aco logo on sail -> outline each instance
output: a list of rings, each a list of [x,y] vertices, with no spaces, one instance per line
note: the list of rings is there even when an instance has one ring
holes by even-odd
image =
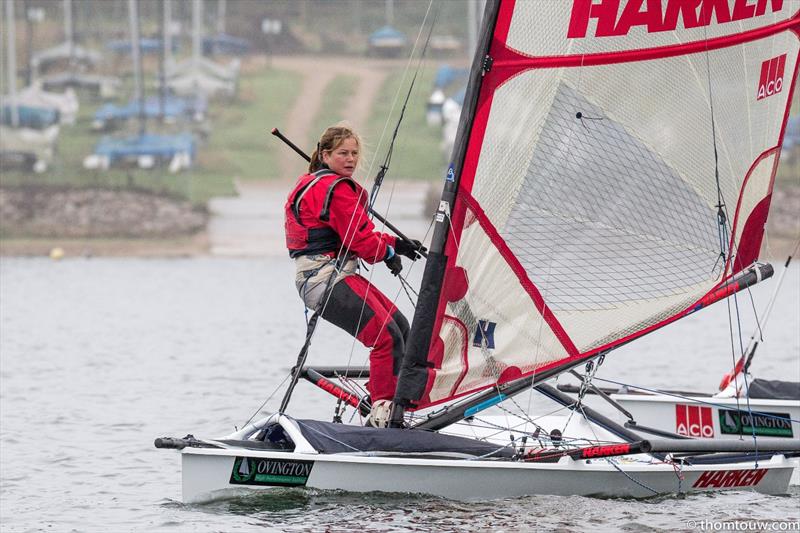
[[[762,63],[759,83],[757,93],[757,101],[778,93],[782,91],[784,73],[786,58],[786,54],[781,55],[767,60]]]
[[[574,0],[570,20],[567,38],[586,38],[590,19],[596,19],[595,37],[626,36],[634,26],[645,26],[648,33],[674,31],[680,26],[687,29],[708,26],[714,21],[721,24],[755,18],[766,14],[769,10],[773,13],[783,10],[784,0],[738,0],[731,2],[712,0],[669,0],[665,2],[645,0]]]

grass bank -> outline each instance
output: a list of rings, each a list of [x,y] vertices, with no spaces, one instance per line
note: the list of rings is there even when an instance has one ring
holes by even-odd
[[[260,73],[244,75],[241,79],[238,99],[231,101],[210,101],[209,106],[209,123],[203,127],[183,125],[165,127],[151,120],[147,126],[149,132],[176,133],[190,127],[194,129],[198,140],[197,161],[193,169],[172,175],[163,166],[146,171],[133,166],[129,168],[115,168],[105,171],[83,169],[82,160],[92,152],[101,135],[91,130],[92,119],[100,104],[83,102],[75,125],[62,127],[57,146],[57,154],[50,169],[41,175],[14,169],[3,169],[0,184],[7,186],[26,184],[61,186],[120,188],[140,188],[179,195],[198,205],[205,204],[210,198],[235,194],[233,179],[251,180],[275,178],[278,174],[278,147],[268,134],[272,124],[281,123],[291,107],[300,86],[300,78],[296,74],[268,68]],[[138,131],[138,125],[132,121],[113,135],[132,135]]]
[[[441,138],[441,128],[437,126],[428,126],[425,117],[426,104],[433,84],[436,68],[432,66],[420,70],[406,109],[395,144],[388,179],[434,180],[444,175],[446,159],[440,148]],[[365,135],[366,142],[372,155],[378,162],[382,162],[386,154],[392,134],[399,118],[413,73],[412,69],[403,81],[403,70],[398,70],[387,77],[375,102]],[[378,164],[374,164],[374,171],[377,171]]]
[[[291,72],[269,69],[242,78],[240,88],[240,99],[233,105],[215,105],[214,127],[215,131],[199,160],[197,174],[207,179],[219,178],[226,179],[258,180],[279,178],[278,166],[279,150],[284,149],[269,133],[274,125],[284,123],[287,115],[293,104],[301,86],[300,75]]]
[[[327,85],[323,94],[321,107],[310,128],[306,146],[308,146],[309,154],[317,142],[322,132],[329,126],[348,119],[349,118],[343,115],[346,108],[347,103],[352,97],[355,91],[358,78],[350,75],[338,75]]]

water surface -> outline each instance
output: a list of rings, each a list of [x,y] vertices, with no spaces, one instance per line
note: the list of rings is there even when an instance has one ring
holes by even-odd
[[[686,520],[800,520],[800,490],[794,486],[789,496],[766,496],[748,492],[661,498],[639,501],[544,496],[467,504],[417,496],[289,490],[203,505],[180,504],[180,455],[152,447],[156,436],[219,436],[241,426],[280,384],[295,361],[305,333],[303,309],[292,285],[292,265],[285,259],[72,259],[62,260],[2,258],[0,268],[0,531],[331,531],[517,531],[530,529],[660,531],[691,530]],[[714,389],[731,361],[727,306],[723,303],[625,347],[609,356],[597,376],[654,387]],[[800,268],[790,272],[752,369],[761,378],[800,380]],[[368,353],[328,324],[320,327],[312,348],[312,363],[364,365]],[[294,415],[330,418],[331,404],[323,393],[301,383],[290,410]],[[754,293],[755,305],[744,296],[737,301],[746,316],[761,309],[772,288],[768,281]],[[400,287],[378,266],[376,282],[394,297]],[[412,315],[406,295],[399,291],[400,307]],[[751,332],[752,319],[742,324],[745,343]],[[265,408],[276,409],[279,394]]]

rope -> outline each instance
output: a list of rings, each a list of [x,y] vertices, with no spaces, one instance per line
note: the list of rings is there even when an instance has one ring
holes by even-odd
[[[736,294],[734,293],[733,297],[736,314],[741,357],[745,356],[742,339],[741,318],[738,306],[738,300]],[[747,411],[753,421],[753,416],[749,394],[749,386],[747,376],[747,372],[742,371],[742,375],[744,380]],[[751,424],[751,432],[756,454],[755,466],[757,469],[758,465],[757,459],[758,457],[758,442],[756,436],[755,423]],[[736,398],[737,406],[737,410],[741,410],[740,407],[738,391],[738,375],[734,375],[734,386],[737,391]]]
[[[403,284],[406,284],[406,278],[398,275],[397,277],[401,282],[401,289],[399,289],[391,299],[392,303],[396,305],[400,292],[405,288]],[[349,355],[346,366],[349,368],[353,358],[356,341],[355,336],[352,341]],[[431,230],[433,223],[433,218],[422,240],[426,240]],[[390,317],[387,315],[379,330],[382,331],[386,326]],[[360,322],[363,316],[365,301],[362,306],[358,324],[360,325]],[[407,272],[409,274],[410,274],[417,262],[412,262],[412,263]],[[370,271],[370,275],[368,278],[370,288],[372,285],[371,279],[374,271]],[[365,366],[366,360],[362,361],[362,366]],[[412,299],[411,301],[412,305],[416,305]],[[367,347],[371,350],[375,346]],[[408,299],[411,299],[410,294]],[[414,294],[418,296],[416,292]]]
[[[660,493],[647,485],[640,481],[636,479],[630,475],[616,463],[616,461],[611,458],[606,458],[607,462],[612,465],[615,469],[621,473],[631,481],[637,485],[653,493],[653,495],[657,495]]]
[[[713,93],[711,81],[709,53],[708,46],[707,31],[704,27],[704,33],[706,48],[705,53],[707,76],[707,82],[709,97],[709,103],[714,160],[715,178],[718,199],[717,208],[718,233],[720,249],[720,255],[714,266],[721,260],[723,269],[725,268],[728,257],[727,243],[728,243],[727,211],[722,192],[719,173],[719,159],[716,135],[715,118],[713,98]],[[704,4],[703,9],[707,8]]]
[[[399,120],[395,128],[384,165],[376,178],[377,189],[374,184],[368,199],[368,205],[371,209],[377,197],[377,194],[390,161],[393,148],[405,110],[417,76],[422,64],[422,59],[428,46],[432,32],[438,17],[439,9],[437,9],[435,18],[430,28],[427,38],[404,103]],[[350,234],[348,239],[342,239],[342,244],[337,255],[337,267],[332,275],[335,278],[349,259],[349,246],[355,237],[355,232],[350,233],[357,210],[357,205],[351,215],[346,234]],[[429,14],[433,0],[429,4],[403,74],[403,80],[406,77]],[[359,312],[356,328],[358,330],[363,319],[366,305],[366,300],[373,285],[372,278],[374,271],[371,271],[367,279],[368,284],[366,293]],[[350,367],[357,339],[354,335],[351,345],[350,352],[346,367]],[[332,291],[329,291],[319,312],[321,316],[329,304]],[[379,143],[383,140],[389,121],[388,116]],[[389,117],[395,106],[400,93],[398,88]],[[411,301],[415,305],[405,286],[401,285]],[[390,206],[394,190],[393,186],[389,199],[388,205]],[[305,313],[306,322],[308,323],[308,311],[306,308]],[[377,249],[376,255],[373,259],[373,263],[377,262]],[[381,227],[381,231],[385,231],[385,222]],[[401,279],[401,284],[405,284],[405,279]],[[313,338],[314,330],[309,338]],[[385,327],[386,320],[381,328]]]
[[[290,378],[291,374],[287,374],[281,382],[273,391],[269,396],[259,407],[247,420],[242,427],[246,427],[253,419],[265,406],[275,395],[283,386],[286,381]]]
[[[570,412],[567,420],[564,426],[564,432],[570,422],[573,414],[576,410],[580,410],[581,414],[588,423],[588,419],[585,414],[582,407],[582,401],[597,371],[604,360],[604,355],[600,355],[596,364],[591,360],[588,361],[585,366],[585,372],[577,398],[576,402]],[[593,427],[591,422],[589,427]]]
[[[395,142],[411,95],[424,58],[429,45],[430,40],[433,30],[436,25],[441,8],[437,7],[424,45],[422,51],[419,56],[417,65],[403,103],[397,123],[396,123],[384,161],[377,174],[369,198],[369,205],[370,209],[373,207],[385,176],[390,166]],[[425,16],[419,30],[418,35],[403,77],[404,78],[423,29],[430,11],[432,4],[432,0],[430,0]],[[397,92],[392,108],[393,111],[396,102]]]
[[[581,445],[591,444],[608,444],[616,442],[614,441],[608,441],[597,438],[593,440],[582,437],[575,437],[562,434],[559,438],[559,442],[566,447],[570,447],[577,448]],[[536,425],[542,432],[538,433],[540,434],[516,430],[523,436],[537,440],[541,445],[543,441],[553,443],[551,436],[545,429],[540,426]],[[471,424],[484,429],[496,429],[500,431],[485,438],[493,437],[503,432],[511,431],[509,427],[496,424],[485,419],[476,417],[476,419],[483,425]]]
[[[707,35],[707,31],[704,27],[704,33],[706,48],[705,53],[711,124],[714,159],[715,180],[718,199],[717,210],[718,232],[720,247],[720,255],[717,262],[722,261],[723,273],[727,270],[727,261],[732,261],[734,256],[726,246],[729,240],[728,215],[721,188],[719,172],[719,159],[716,135],[713,93],[711,81],[710,64]],[[734,341],[734,332],[730,298],[726,299],[731,343],[732,368],[736,367],[736,353]],[[744,348],[742,339],[741,318],[736,293],[733,298],[740,349],[740,356],[744,357]],[[738,392],[738,374],[733,375],[734,386],[737,391],[736,398],[737,411],[741,411]],[[753,440],[757,448],[757,442],[755,430],[755,424],[751,424]],[[746,399],[748,413],[753,417],[748,393]],[[748,387],[746,372],[743,372],[746,387]],[[733,239],[730,239],[734,247]],[[707,9],[704,4],[703,9]]]
[[[353,226],[353,224],[358,207],[355,205],[348,224],[346,235],[350,234],[349,239],[342,239],[342,244],[337,254],[336,263],[336,267],[332,273],[329,281],[335,279],[349,259],[349,246],[355,236],[355,232],[350,231]],[[422,23],[416,40],[404,72],[403,78],[405,78],[409,68],[421,34],[427,19],[433,1],[431,0]],[[318,313],[321,316],[326,309],[330,301],[332,291],[328,290],[321,308]],[[399,129],[399,121],[395,129],[387,160],[390,160],[391,154],[391,149],[393,145]],[[316,324],[314,324],[314,328],[307,334],[307,339],[306,341],[309,346],[312,339],[316,332]],[[364,308],[366,304],[366,298],[362,304],[362,308],[359,315],[358,324],[359,326],[363,318]],[[421,65],[421,60],[424,55],[424,49],[413,78],[415,79]],[[309,326],[308,311],[307,307],[304,311],[304,315],[307,326]],[[408,101],[413,85],[413,80],[403,108],[403,112]],[[428,45],[435,21],[431,28],[425,46],[426,50]],[[389,120],[388,116],[381,137],[382,139],[388,125]],[[351,357],[348,361],[348,367],[352,356],[352,352],[355,345],[355,336],[351,348]],[[393,103],[392,110],[394,109],[399,93],[399,89],[395,96],[395,102]],[[368,280],[368,292],[372,285],[371,280],[372,273]],[[371,198],[368,203],[371,208],[374,198]],[[403,113],[401,113],[400,121],[402,121]],[[372,259],[377,260],[377,256]],[[378,194],[376,190],[374,194]],[[390,197],[390,204],[391,202],[391,195]]]
[[[372,189],[369,196],[368,205],[371,210],[373,207],[391,161],[394,145],[405,111],[430,40],[433,29],[436,25],[440,10],[438,7],[430,28],[425,44],[421,53],[398,120],[396,124],[384,162],[375,178]],[[428,17],[432,4],[432,0],[430,1],[416,39],[404,71],[403,79],[405,79]],[[414,307],[416,303],[408,292],[408,285],[404,277],[398,276],[402,287]],[[356,338],[353,337],[346,366],[350,367],[356,344]],[[366,304],[366,297],[362,303],[356,328],[358,330],[364,315]],[[372,286],[373,271],[372,270],[366,280],[368,281],[368,292]],[[393,111],[400,93],[398,87],[389,116]],[[394,191],[394,183],[387,204],[387,212],[391,205]],[[382,140],[389,122],[387,117],[379,144]],[[391,301],[395,303],[399,294],[399,290]],[[381,326],[380,331],[387,325],[388,317]],[[381,231],[385,230],[385,221],[381,227]],[[430,226],[425,236],[430,232]],[[413,263],[408,272],[413,268]],[[417,293],[411,289],[417,297]],[[368,349],[374,349],[374,345]]]

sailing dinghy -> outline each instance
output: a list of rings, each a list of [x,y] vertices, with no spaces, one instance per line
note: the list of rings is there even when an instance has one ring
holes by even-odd
[[[181,450],[184,501],[198,501],[253,490],[292,486],[359,491],[423,492],[460,500],[547,494],[647,497],[656,494],[749,488],[766,493],[785,493],[800,449],[800,441],[650,439],[596,413],[577,400],[543,382],[578,366],[586,366],[586,383],[610,351],[769,278],[772,266],[757,262],[785,125],[797,75],[800,25],[797,2],[777,0],[746,2],[609,0],[539,1],[489,0],[484,14],[482,35],[472,68],[451,166],[447,174],[395,396],[391,429],[378,429],[341,423],[341,406],[362,414],[368,408],[351,381],[369,374],[363,369],[304,366],[309,335],[279,411],[220,439],[160,438],[155,446]],[[301,375],[331,393],[339,401],[333,422],[295,419],[287,413],[291,392]],[[525,412],[535,393],[569,409],[557,420]]]

